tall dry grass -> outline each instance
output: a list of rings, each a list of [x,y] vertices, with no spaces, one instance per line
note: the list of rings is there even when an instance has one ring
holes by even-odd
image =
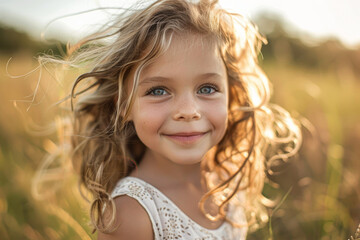
[[[360,82],[352,71],[345,67],[329,71],[309,69],[282,62],[271,61],[263,63],[265,71],[273,82],[274,90],[273,101],[285,107],[303,122],[304,141],[302,149],[298,156],[279,168],[277,174],[269,177],[278,184],[277,189],[267,185],[264,191],[270,196],[282,197],[288,193],[282,204],[275,209],[269,210],[271,217],[271,229],[267,226],[250,235],[247,239],[348,239],[360,221],[360,163],[359,159],[360,153]],[[61,171],[63,178],[47,176],[49,181],[44,184],[39,193],[47,193],[44,190],[58,189],[45,197],[36,200],[31,193],[31,184],[42,161],[48,152],[56,150],[57,131],[47,136],[35,135],[28,130],[34,129],[31,121],[43,127],[53,122],[56,111],[50,105],[66,95],[67,87],[55,80],[53,75],[43,70],[40,84],[38,86],[39,70],[20,78],[10,78],[5,71],[10,56],[2,56],[0,60],[0,226],[0,239],[95,239],[88,224],[87,205],[78,192],[77,178],[69,164],[64,170],[59,170],[60,164],[55,161],[50,167],[55,171]],[[8,73],[15,75],[23,75],[37,67],[37,63],[30,54],[22,53],[14,56],[8,67]],[[37,89],[37,96],[33,99],[33,93]],[[65,78],[75,77],[71,74]],[[16,99],[16,109],[14,103]]]

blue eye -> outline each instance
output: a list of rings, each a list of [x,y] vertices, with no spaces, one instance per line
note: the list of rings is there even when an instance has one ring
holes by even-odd
[[[217,91],[217,89],[216,88],[212,86],[207,85],[202,87],[198,90],[198,94],[211,94]]]
[[[167,91],[163,88],[158,87],[154,87],[154,88],[149,89],[146,94],[147,95],[159,96],[166,95],[167,93]]]

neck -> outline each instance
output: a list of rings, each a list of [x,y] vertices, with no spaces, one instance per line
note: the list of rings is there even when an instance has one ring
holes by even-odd
[[[183,185],[197,187],[195,188],[201,189],[201,166],[200,162],[195,164],[188,165],[182,164],[178,164],[162,157],[156,156],[149,151],[146,151],[144,156],[142,160],[137,169],[130,174],[135,177],[138,177],[160,188],[165,188]]]

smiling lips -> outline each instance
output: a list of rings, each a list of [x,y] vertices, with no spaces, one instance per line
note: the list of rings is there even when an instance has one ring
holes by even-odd
[[[191,132],[187,133],[181,133],[169,134],[165,134],[163,135],[174,141],[178,142],[182,144],[190,144],[194,143],[204,136],[207,132]]]

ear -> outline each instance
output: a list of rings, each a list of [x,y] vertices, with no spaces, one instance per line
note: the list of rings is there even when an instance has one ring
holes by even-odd
[[[133,119],[133,117],[132,114],[133,116],[132,112],[131,110],[127,119],[127,121],[132,121]]]
[[[132,111],[130,111],[126,114],[125,106],[123,105],[120,109],[120,115],[122,118],[126,118],[126,122],[132,121],[133,119],[133,115]]]
[[[120,111],[119,109],[120,115],[123,119],[125,116],[125,111],[124,106],[120,106]],[[113,102],[115,106],[116,109],[117,107],[118,97],[117,95],[113,98]],[[127,121],[132,121],[132,116],[131,111],[128,117],[127,116]]]

